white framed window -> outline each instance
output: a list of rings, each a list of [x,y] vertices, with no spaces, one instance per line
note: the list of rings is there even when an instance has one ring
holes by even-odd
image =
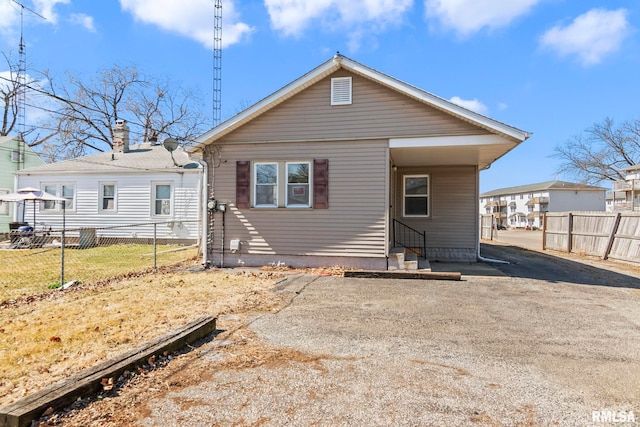
[[[403,215],[406,217],[427,217],[430,215],[429,208],[429,189],[430,179],[429,175],[405,175],[403,178]]]
[[[8,216],[9,214],[9,202],[0,201],[0,215],[4,216]],[[5,195],[11,193],[11,190],[9,189],[0,188],[0,195]]]
[[[75,206],[74,200],[75,198],[75,186],[71,183],[44,183],[41,187],[45,192],[55,196],[65,198],[65,210],[73,210]],[[62,203],[57,201],[43,201],[41,207],[42,210],[51,211],[62,211]]]
[[[23,162],[23,153],[18,150],[12,150],[11,155],[11,161],[15,163],[22,162]]]
[[[347,105],[352,104],[352,77],[337,77],[331,79],[331,105]]]
[[[116,188],[115,183],[100,183],[99,206],[99,211],[112,212],[116,212]]]
[[[172,214],[172,185],[169,183],[153,183],[152,187],[153,195],[153,216],[168,216]]]
[[[307,208],[311,206],[310,195],[310,162],[286,162],[287,186],[285,207],[298,207]]]
[[[254,207],[278,207],[278,180],[279,166],[277,162],[256,162],[254,165]]]

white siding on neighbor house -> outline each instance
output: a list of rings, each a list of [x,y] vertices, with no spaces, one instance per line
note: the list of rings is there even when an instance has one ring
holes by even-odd
[[[605,211],[606,207],[605,199],[606,197],[606,192],[604,189],[600,191],[562,190],[551,190],[549,193],[549,212],[584,211]]]
[[[398,168],[394,212],[396,219],[417,230],[426,232],[427,252],[436,253],[440,250],[462,249],[468,252],[476,252],[477,238],[477,207],[476,203],[477,185],[477,168],[473,166]],[[419,218],[403,217],[403,188],[403,175],[418,175],[427,173],[430,177],[430,198],[429,202],[431,214],[429,218]],[[433,254],[430,259],[434,258]]]
[[[301,142],[297,143],[251,144],[224,144],[220,146],[220,156],[222,160],[210,175],[213,180],[216,200],[229,203],[225,218],[225,248],[229,248],[230,239],[239,239],[242,243],[240,253],[258,255],[309,255],[365,257],[386,257],[385,237],[387,200],[385,190],[388,174],[387,140],[371,140],[367,141],[346,141],[326,143]],[[236,175],[236,161],[313,161],[313,159],[329,159],[329,177],[328,181],[329,209],[289,208],[265,209],[258,208],[238,209],[235,205]],[[219,251],[222,228],[220,212],[215,215],[213,251]]]
[[[224,137],[225,143],[238,142],[303,141],[328,139],[379,138],[389,138],[406,136],[477,135],[489,132],[444,113],[356,74],[340,70],[289,99],[282,104],[256,118],[248,124]],[[331,78],[352,76],[353,92],[352,103],[348,105],[331,105]]]
[[[197,222],[199,218],[200,173],[159,173],[154,174],[107,175],[69,174],[63,177],[51,176],[46,177],[34,175],[19,177],[19,186],[24,187],[29,186],[40,188],[49,183],[64,183],[73,185],[75,194],[74,206],[66,211],[66,229],[87,228],[99,228],[147,223],[172,223],[158,225],[157,230],[157,238],[197,239],[200,230]],[[170,183],[172,187],[172,215],[153,215],[153,182],[162,183]],[[116,211],[103,211],[99,210],[100,196],[100,187],[101,183],[114,183],[116,188]],[[62,213],[42,210],[40,204],[36,204],[36,222],[55,229],[62,227]],[[100,234],[124,237],[153,237],[153,227],[137,227],[139,228],[116,229]],[[32,222],[33,214],[33,203],[26,203],[25,221]]]

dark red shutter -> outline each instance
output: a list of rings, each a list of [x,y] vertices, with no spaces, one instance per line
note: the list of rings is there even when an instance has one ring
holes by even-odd
[[[236,208],[250,208],[250,161],[237,161],[236,166]]]
[[[328,209],[329,205],[328,184],[328,159],[314,159],[313,170],[313,208],[318,209]]]

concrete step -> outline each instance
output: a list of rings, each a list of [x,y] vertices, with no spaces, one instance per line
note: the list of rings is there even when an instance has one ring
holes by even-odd
[[[405,270],[417,270],[418,268],[418,259],[417,254],[411,253],[407,254],[405,254],[404,269]]]
[[[407,253],[405,248],[401,247],[395,247],[390,250],[388,265],[388,270],[391,271],[399,270],[404,271],[412,271],[416,270],[431,271],[431,268],[428,260],[418,257],[418,255],[414,253]]]

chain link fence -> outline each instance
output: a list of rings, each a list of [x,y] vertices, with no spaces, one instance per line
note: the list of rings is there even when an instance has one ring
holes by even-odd
[[[77,229],[55,229],[23,227],[0,235],[0,304],[20,298],[41,294],[49,290],[76,283],[93,283],[190,261],[198,262],[200,244],[198,239],[165,237],[159,238],[163,233],[161,227],[176,227],[189,229],[189,235],[198,236],[201,228],[199,221],[173,221],[164,223],[146,223],[107,227],[85,227]]]

